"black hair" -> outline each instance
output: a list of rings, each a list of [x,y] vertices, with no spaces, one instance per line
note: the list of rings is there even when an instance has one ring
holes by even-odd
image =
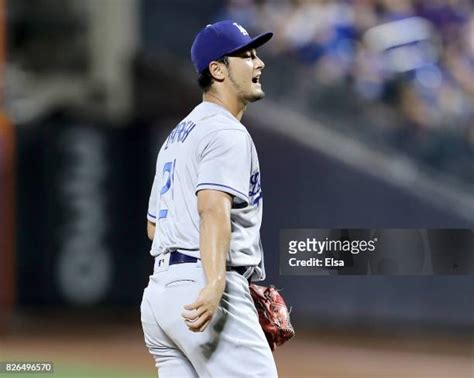
[[[211,87],[214,82],[214,80],[211,74],[210,73],[208,66],[206,69],[199,74],[197,81],[199,86],[204,93],[208,91]],[[225,56],[219,59],[216,59],[216,62],[224,63],[227,67],[228,63],[228,56]]]

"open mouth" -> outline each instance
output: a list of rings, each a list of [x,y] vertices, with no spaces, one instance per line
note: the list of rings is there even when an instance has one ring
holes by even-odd
[[[252,77],[252,82],[258,84],[260,83],[260,75],[257,76],[253,78]]]

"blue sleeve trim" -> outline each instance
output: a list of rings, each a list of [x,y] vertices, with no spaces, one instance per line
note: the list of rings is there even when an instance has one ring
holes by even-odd
[[[150,218],[155,219],[156,219],[156,216],[152,214],[149,212],[147,214]]]
[[[199,186],[212,186],[221,187],[225,188],[230,189],[234,192],[237,193],[243,197],[241,198],[248,199],[248,196],[241,192],[229,186],[215,183],[201,183],[197,185],[197,188],[199,188]]]

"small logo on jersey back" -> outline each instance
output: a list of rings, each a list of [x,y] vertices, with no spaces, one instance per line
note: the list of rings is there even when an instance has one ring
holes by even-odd
[[[155,257],[154,272],[155,273],[156,273],[168,270],[169,266],[170,253],[165,253],[167,254],[162,254]]]
[[[168,137],[166,141],[165,150],[172,144],[176,142],[177,143],[184,143],[187,138],[196,125],[193,121],[182,121],[172,130]]]

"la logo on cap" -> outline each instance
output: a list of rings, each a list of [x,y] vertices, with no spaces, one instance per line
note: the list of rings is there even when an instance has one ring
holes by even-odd
[[[233,25],[236,26],[243,35],[247,35],[248,37],[249,33],[245,30],[247,29],[244,28],[240,25],[235,22],[234,21]]]

